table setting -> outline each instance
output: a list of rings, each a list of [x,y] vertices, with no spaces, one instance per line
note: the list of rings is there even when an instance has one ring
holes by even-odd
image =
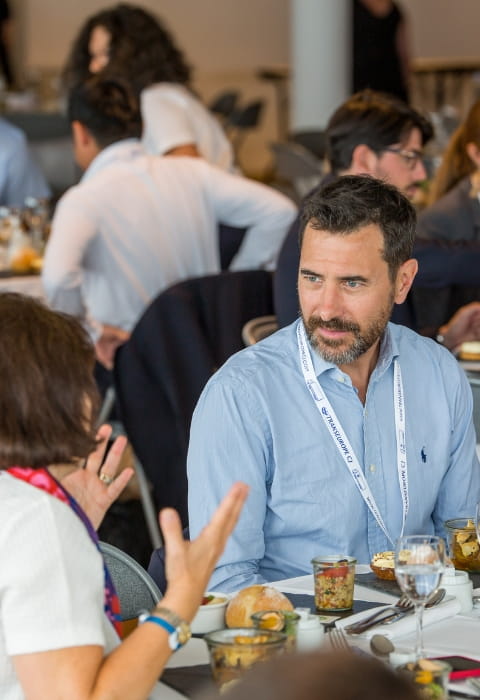
[[[345,554],[317,556],[312,561],[312,574],[247,587],[234,594],[208,592],[192,625],[194,637],[169,660],[160,683],[168,693],[152,697],[175,698],[190,697],[205,688],[224,687],[236,681],[252,665],[280,652],[331,649],[376,656],[402,673],[409,674],[426,698],[480,698],[480,502],[475,517],[449,521],[448,542],[434,535],[410,535],[397,539],[395,551],[377,553],[369,565],[359,565],[354,558]]]

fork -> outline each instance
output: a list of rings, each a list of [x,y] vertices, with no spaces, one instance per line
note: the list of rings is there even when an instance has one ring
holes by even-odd
[[[371,616],[356,623],[349,625],[344,628],[346,632],[352,632],[361,627],[362,628],[366,625],[368,625],[378,618],[385,616],[386,620],[397,613],[401,613],[413,609],[413,604],[409,598],[404,594],[402,595],[395,604],[376,611]]]
[[[329,641],[332,648],[337,651],[353,651],[347,640],[342,628],[332,627],[328,634]]]

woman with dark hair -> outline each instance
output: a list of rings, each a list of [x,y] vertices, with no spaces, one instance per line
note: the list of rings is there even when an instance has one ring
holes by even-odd
[[[200,156],[224,169],[233,169],[232,148],[215,117],[208,111],[194,94],[190,86],[191,70],[169,32],[155,17],[139,7],[127,4],[120,4],[99,12],[88,19],[74,42],[64,73],[64,81],[68,87],[83,81],[91,74],[103,71],[126,78],[140,98],[144,126],[143,139],[147,151],[157,154]]]
[[[183,542],[179,517],[172,509],[163,510],[160,517],[166,548],[167,591],[160,603],[122,644],[117,634],[119,604],[107,569],[104,565],[94,527],[133,473],[129,468],[114,478],[125,440],[119,437],[102,465],[109,429],[94,430],[98,401],[92,374],[95,353],[86,333],[75,318],[51,311],[34,299],[14,294],[1,294],[0,299],[0,383],[0,655],[1,700],[26,697],[30,700],[72,698],[83,700],[117,697],[145,700],[153,688],[170,654],[189,638],[189,624],[200,602],[214,565],[238,517],[248,489],[243,483],[233,486],[209,524],[194,542]]]

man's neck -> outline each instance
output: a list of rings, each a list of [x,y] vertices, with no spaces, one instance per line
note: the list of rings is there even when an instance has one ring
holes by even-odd
[[[380,349],[380,338],[376,343],[363,354],[353,362],[343,365],[339,365],[339,368],[351,378],[353,385],[357,390],[360,401],[365,404],[369,380],[372,373],[377,363]]]

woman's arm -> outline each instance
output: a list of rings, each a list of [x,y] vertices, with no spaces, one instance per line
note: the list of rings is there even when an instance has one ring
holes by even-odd
[[[43,700],[47,697],[51,700],[105,700],[122,697],[132,700],[145,700],[161,673],[167,660],[172,652],[168,644],[168,633],[156,624],[147,622],[138,627],[114,651],[103,659],[103,647],[90,645],[14,656],[13,663],[20,682],[28,700]],[[236,523],[249,489],[245,484],[237,483],[230,490],[207,525],[196,539],[190,542],[183,540],[179,515],[171,509],[166,509],[159,515],[166,548],[166,571],[168,586],[160,605],[171,610],[187,621],[191,621],[199,605],[212,571]]]

